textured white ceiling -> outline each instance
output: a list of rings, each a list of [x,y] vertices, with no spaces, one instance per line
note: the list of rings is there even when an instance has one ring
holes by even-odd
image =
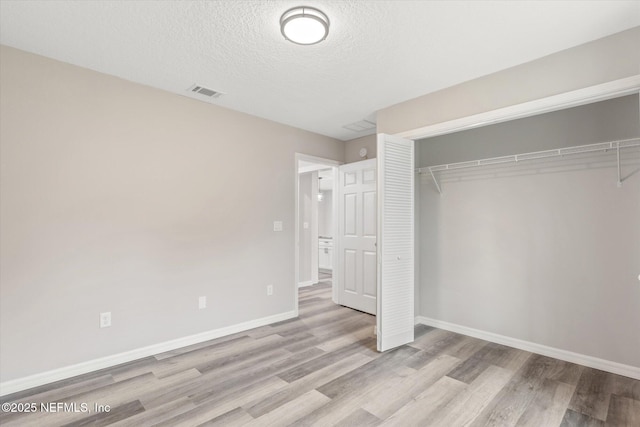
[[[185,90],[195,83],[227,94],[208,102],[344,140],[365,135],[347,130],[343,126],[366,118],[372,120],[379,109],[558,51],[640,25],[640,1],[307,1],[2,1],[0,5],[0,43],[182,95],[193,96]],[[311,46],[299,46],[284,40],[279,29],[279,18],[288,8],[302,4],[322,9],[332,21],[327,41]]]

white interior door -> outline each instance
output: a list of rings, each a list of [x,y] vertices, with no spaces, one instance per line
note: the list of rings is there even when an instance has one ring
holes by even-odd
[[[383,134],[379,134],[377,139],[378,205],[378,280],[377,328],[378,350],[383,351],[414,341],[414,175],[414,141]]]
[[[338,286],[337,302],[342,305],[376,315],[377,273],[376,238],[377,227],[376,166],[376,159],[372,159],[339,166],[339,182],[338,215],[339,229],[337,246],[339,253],[337,259],[339,267],[337,271],[339,275],[337,282]]]

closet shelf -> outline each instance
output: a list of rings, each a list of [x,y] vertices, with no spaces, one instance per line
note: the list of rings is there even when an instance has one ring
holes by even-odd
[[[430,174],[439,193],[442,193],[441,189],[436,177],[435,173],[482,166],[510,163],[515,163],[527,160],[532,160],[586,153],[593,152],[616,150],[617,156],[618,177],[617,184],[620,188],[622,184],[620,168],[620,149],[631,147],[640,146],[640,138],[634,138],[622,140],[577,146],[534,152],[512,155],[469,161],[418,168],[416,171],[421,174]]]

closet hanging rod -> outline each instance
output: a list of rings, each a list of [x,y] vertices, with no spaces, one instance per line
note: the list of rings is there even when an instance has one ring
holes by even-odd
[[[470,161],[447,164],[419,168],[415,171],[421,174],[425,173],[429,173],[433,179],[439,193],[441,193],[440,186],[435,176],[435,172],[441,172],[450,171],[467,168],[508,163],[515,163],[526,160],[531,160],[601,151],[617,150],[618,174],[618,186],[621,186],[620,169],[620,164],[619,149],[640,146],[640,138],[627,139],[608,142],[568,147],[556,149],[496,157]]]

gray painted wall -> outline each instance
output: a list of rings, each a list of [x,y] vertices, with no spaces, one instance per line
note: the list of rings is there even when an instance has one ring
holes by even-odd
[[[204,332],[294,310],[295,280],[294,276],[295,152],[342,161],[344,154],[343,142],[325,137],[9,48],[0,47],[0,164],[0,338],[1,382]],[[113,327],[98,329],[99,312],[112,311]],[[208,296],[208,309],[198,310],[198,296]],[[284,222],[284,232],[273,232],[276,219]],[[268,297],[265,286],[274,285],[274,296]]]
[[[299,174],[299,199],[298,197],[299,208],[298,212],[299,216],[299,276],[299,283],[307,282],[311,280],[311,255],[310,251],[311,237],[311,232],[310,228],[304,228],[304,222],[311,223],[311,185],[312,177],[310,173]]]
[[[426,139],[417,142],[421,149],[416,161],[418,166],[429,166],[523,153],[637,137],[640,133],[639,108],[639,96],[635,94],[614,99],[527,118]]]
[[[514,105],[637,75],[640,71],[640,26],[631,29],[492,74],[391,106],[377,112],[377,132],[382,133],[393,134]]]
[[[360,157],[359,152],[361,148],[367,148],[367,159],[376,158],[377,152],[377,135],[374,134],[350,140],[345,142],[345,163],[349,163],[366,160]]]
[[[314,262],[314,256],[317,261],[318,253],[318,245],[317,241],[318,231],[318,202],[317,198],[318,186],[318,171],[303,173],[299,175],[299,270],[299,283],[312,282],[317,281],[317,262]],[[304,228],[305,223],[309,226]]]
[[[623,150],[623,176],[627,177],[621,189],[616,187],[617,172],[614,153],[535,161],[510,166],[470,169],[441,176],[442,197],[436,192],[430,176],[422,175],[419,180],[419,221],[420,259],[419,315],[629,365],[640,366],[640,216],[640,149]],[[424,140],[418,143],[418,166],[424,166],[640,136],[638,99],[635,95],[591,105]]]
[[[318,232],[319,236],[333,237],[333,191],[325,190],[323,191],[324,199],[318,203],[318,222],[319,230]]]

